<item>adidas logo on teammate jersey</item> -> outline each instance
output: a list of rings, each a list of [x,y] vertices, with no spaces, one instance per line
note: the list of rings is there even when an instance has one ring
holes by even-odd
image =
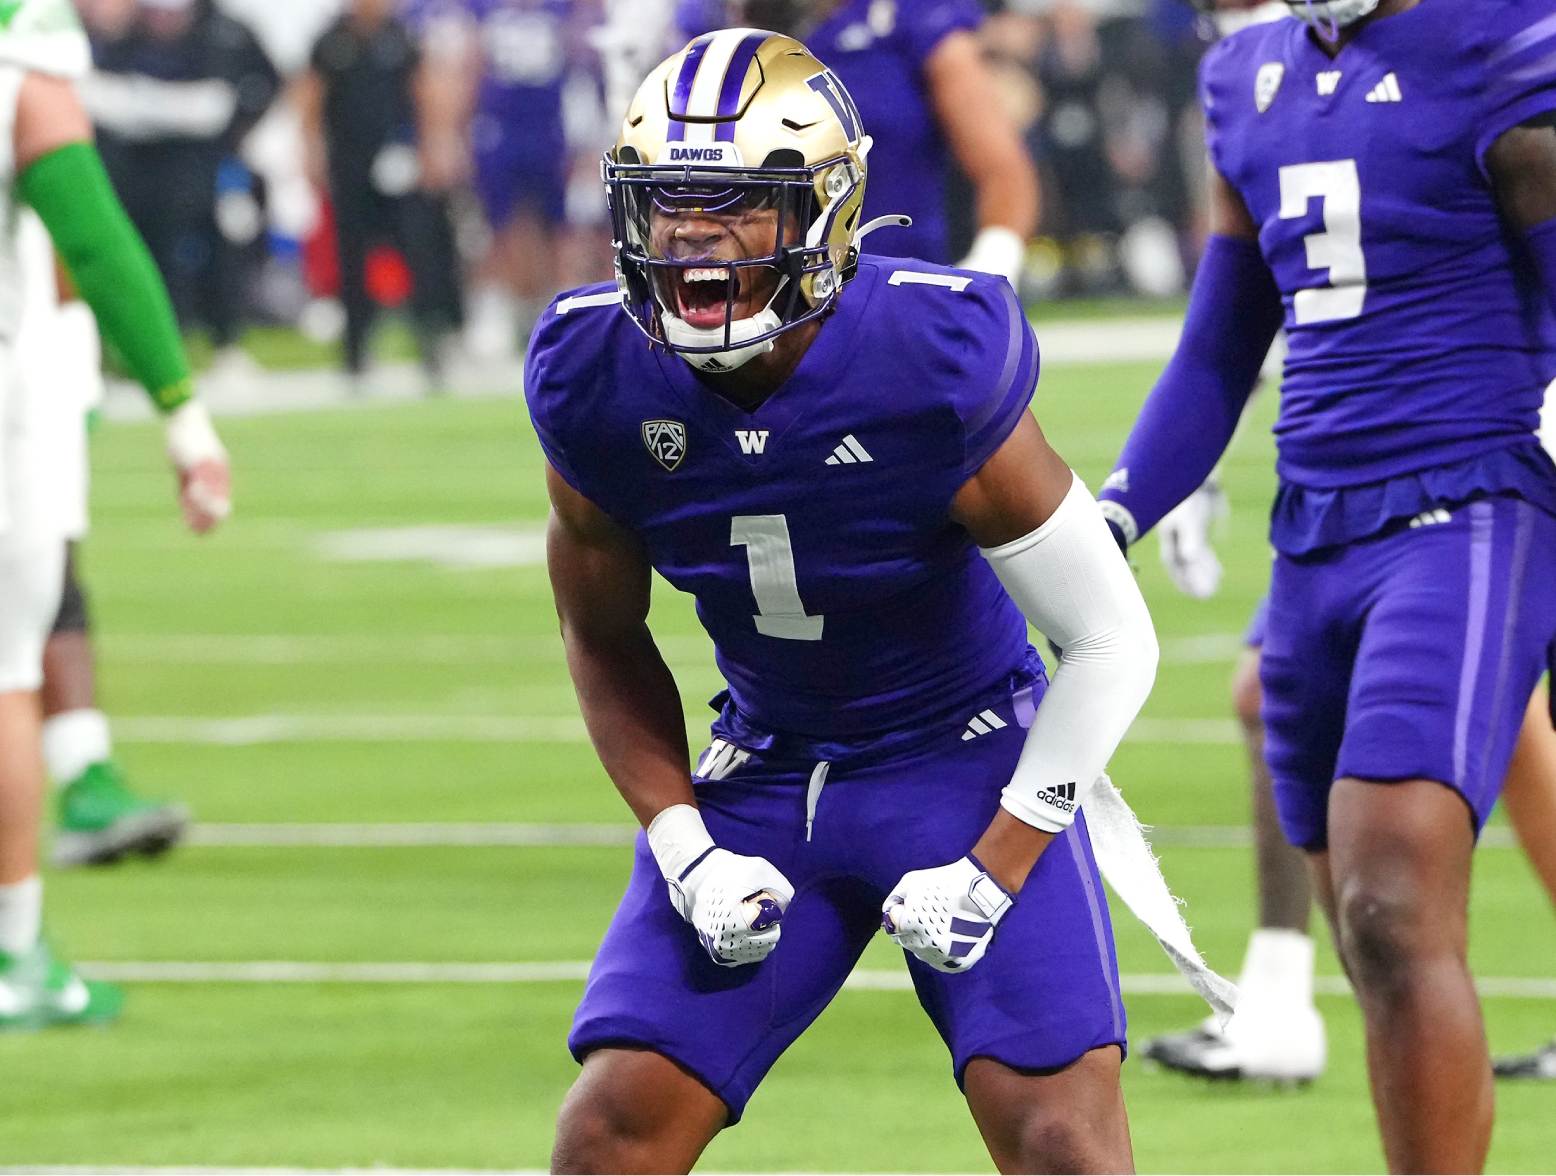
[[[1039,791],[1038,797],[1062,812],[1071,813],[1075,810],[1076,785],[1074,781],[1054,786]]]
[[[1318,95],[1326,97],[1334,95],[1342,78],[1342,71],[1320,71],[1316,76],[1316,83]]]
[[[1451,522],[1452,516],[1447,510],[1440,508],[1420,513],[1411,519],[1409,525],[1410,529],[1418,529],[1425,526],[1445,524]]]
[[[993,711],[986,709],[969,721],[968,726],[961,737],[962,741],[969,741],[981,735],[987,734],[994,730],[1005,728],[1008,724],[1004,721]]]
[[[873,462],[873,458],[851,433],[845,436],[825,463],[830,466]]]
[[[1367,103],[1397,103],[1403,101],[1402,92],[1395,72],[1389,72],[1366,96]]]

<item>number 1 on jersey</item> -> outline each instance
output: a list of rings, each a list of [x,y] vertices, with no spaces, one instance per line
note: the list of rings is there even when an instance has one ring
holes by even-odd
[[[1305,239],[1308,268],[1329,271],[1329,286],[1299,290],[1294,297],[1294,319],[1298,325],[1353,319],[1361,315],[1367,290],[1367,269],[1362,247],[1360,182],[1355,159],[1285,166],[1279,169],[1281,219],[1294,219],[1306,216],[1310,199],[1320,199],[1325,232],[1309,234]]]
[[[807,615],[799,595],[793,550],[785,514],[732,517],[731,546],[746,546],[751,586],[759,612],[753,616],[757,631],[766,636],[790,640],[817,641],[822,639],[824,617]]]

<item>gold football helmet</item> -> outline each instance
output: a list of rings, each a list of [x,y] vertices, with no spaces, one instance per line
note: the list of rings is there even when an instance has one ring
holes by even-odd
[[[767,31],[725,28],[699,37],[652,71],[629,106],[620,139],[606,155],[603,171],[612,217],[617,278],[628,314],[648,336],[705,370],[726,371],[771,348],[775,335],[826,314],[855,268],[870,139],[863,133],[857,109],[839,80],[797,40]],[[677,218],[737,219],[776,210],[777,233],[771,252],[740,258],[670,255],[654,232]],[[742,288],[762,276],[764,292],[774,282],[761,270],[776,271],[776,289],[764,307],[736,319]]]

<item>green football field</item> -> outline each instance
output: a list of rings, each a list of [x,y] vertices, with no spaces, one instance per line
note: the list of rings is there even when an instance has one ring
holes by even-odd
[[[49,877],[49,924],[63,950],[128,986],[127,1012],[116,1028],[0,1038],[0,1165],[543,1168],[555,1111],[576,1069],[562,1044],[584,968],[626,879],[625,812],[584,742],[562,661],[538,541],[544,511],[538,450],[517,398],[392,404],[234,420],[224,427],[238,469],[239,513],[222,534],[200,543],[181,535],[154,427],[106,424],[95,440],[95,527],[84,563],[99,614],[103,691],[125,764],[144,790],[189,801],[201,821],[196,842],[165,861]],[[1157,835],[1165,867],[1213,964],[1235,973],[1252,911],[1244,774],[1226,690],[1240,632],[1266,581],[1270,445],[1263,429],[1246,429],[1225,468],[1235,512],[1222,537],[1226,588],[1207,604],[1175,596],[1144,544],[1140,572],[1163,638],[1164,668],[1143,720],[1114,763],[1114,776]],[[713,1144],[709,1170],[982,1171],[990,1167],[955,1088],[944,1051],[906,984],[901,958],[879,941],[859,977],[767,1080],[741,1124]],[[1124,1070],[1138,1165],[1145,1171],[1357,1172],[1380,1167],[1361,1057],[1359,1021],[1326,948],[1319,963],[1333,1062],[1324,1079],[1303,1090],[1200,1086],[1132,1060]],[[1499,837],[1478,855],[1472,944],[1495,1048],[1526,1049],[1556,1032],[1556,920],[1521,857]],[[1096,486],[1154,372],[1139,365],[1053,368],[1040,389],[1037,412],[1058,448]],[[1133,1040],[1189,1024],[1204,1013],[1127,913],[1117,918]],[[1502,1087],[1491,1167],[1503,1172],[1549,1171],[1556,1162],[1556,1086]],[[687,601],[661,585],[654,620],[682,686],[695,748],[716,678]]]

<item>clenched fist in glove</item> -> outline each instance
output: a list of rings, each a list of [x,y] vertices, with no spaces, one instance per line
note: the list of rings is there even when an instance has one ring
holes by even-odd
[[[669,888],[671,900],[679,914],[696,930],[700,943],[715,963],[729,968],[762,961],[778,945],[782,918],[794,896],[793,886],[781,872],[764,858],[740,855],[715,846],[697,810],[689,805],[674,805],[658,814],[647,829],[649,844]]]
[[[892,940],[925,963],[942,972],[963,972],[976,964],[987,951],[998,923],[1013,905],[1014,898],[969,855],[942,867],[912,871],[904,875],[883,905],[882,924]]]

